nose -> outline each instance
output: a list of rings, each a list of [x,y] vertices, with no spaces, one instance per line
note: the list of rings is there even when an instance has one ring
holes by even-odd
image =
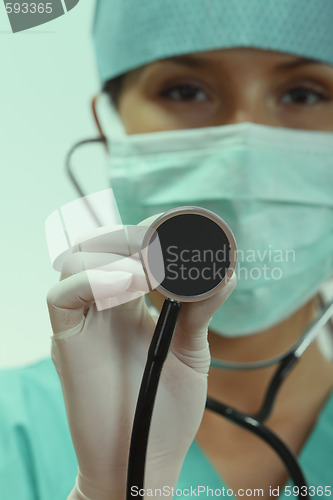
[[[262,124],[268,124],[268,119],[263,112],[262,114],[258,109],[249,109],[242,107],[235,107],[226,117],[228,124],[237,124],[247,122]]]
[[[247,122],[271,126],[281,126],[280,120],[273,100],[263,82],[255,79],[250,80],[245,78],[243,82],[239,82],[225,89],[225,93],[215,117],[216,121],[221,125],[236,124]]]
[[[228,108],[225,113],[221,113],[219,120],[222,124],[237,124],[247,122],[270,126],[279,126],[279,121],[273,110],[267,103],[253,99],[246,101],[237,101],[228,106]]]

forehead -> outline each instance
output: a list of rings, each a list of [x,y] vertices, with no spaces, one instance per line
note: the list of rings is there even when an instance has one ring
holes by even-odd
[[[324,64],[314,60],[285,53],[253,48],[233,48],[229,49],[219,49],[211,51],[200,52],[173,57],[158,60],[144,66],[143,68],[166,65],[170,64],[192,68],[207,69],[225,63],[233,64],[249,62],[255,64],[273,66],[283,69],[298,67],[313,64]]]
[[[243,74],[255,72],[257,75],[261,74],[285,72],[291,71],[301,67],[313,66],[330,68],[330,74],[333,70],[333,65],[327,65],[318,61],[281,52],[251,48],[232,48],[230,49],[221,49],[191,53],[157,60],[128,72],[125,76],[125,80],[130,83],[143,83],[154,78],[158,75],[186,71],[190,71],[194,72],[198,75],[210,74],[213,76],[221,76],[221,72],[225,73],[229,72],[237,76],[242,72]]]

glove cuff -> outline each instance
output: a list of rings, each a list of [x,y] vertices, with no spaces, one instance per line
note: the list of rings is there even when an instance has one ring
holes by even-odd
[[[69,496],[68,496],[67,500],[125,500],[126,495],[124,491],[124,493],[106,491],[88,485],[89,481],[79,472],[77,475],[75,485]]]

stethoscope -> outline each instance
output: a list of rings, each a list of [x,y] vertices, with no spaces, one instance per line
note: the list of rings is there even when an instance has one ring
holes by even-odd
[[[236,264],[236,243],[231,230],[223,220],[211,211],[198,207],[180,207],[167,212],[154,221],[145,234],[140,257],[148,283],[155,282],[154,289],[166,297],[159,316],[148,352],[146,363],[137,402],[131,437],[127,479],[127,500],[131,499],[133,486],[135,486],[135,497],[142,498],[139,492],[144,490],[145,465],[149,431],[161,372],[166,359],[183,302],[200,301],[212,296],[224,287],[230,278]],[[299,339],[285,352],[278,356],[262,361],[250,363],[227,362],[213,359],[210,366],[226,369],[247,370],[265,368],[274,364],[278,365],[265,394],[261,408],[256,414],[249,415],[209,397],[206,402],[206,408],[221,415],[230,421],[250,431],[268,444],[280,457],[299,492],[298,498],[310,498],[305,477],[294,453],[265,423],[272,412],[278,391],[287,376],[333,315],[333,300],[320,313]],[[190,258],[181,259],[185,252],[187,257],[196,252],[205,252],[208,248],[213,256],[223,249],[225,257],[222,263],[219,257],[215,263],[221,266],[220,273],[211,273],[212,279],[207,279],[207,258],[204,262],[205,274],[196,259],[195,268]],[[179,280],[174,278],[177,269],[173,265],[171,278],[167,265],[161,270],[160,260],[153,253],[157,246],[151,244],[157,237],[163,254],[164,262],[167,261],[167,250],[172,245],[173,253],[177,250],[182,271],[179,275]],[[68,154],[66,161],[66,170],[74,186],[81,197],[85,195],[73,172],[71,161],[73,153],[82,145],[99,142],[106,143],[103,137],[82,141],[74,146]],[[102,225],[93,210],[88,206],[97,226]],[[204,238],[197,238],[196,234],[204,234]],[[182,278],[186,272],[186,280]]]
[[[224,253],[230,257],[223,262],[222,278],[218,282],[200,281],[200,273],[195,272],[193,281],[189,280],[190,272],[185,272],[187,280],[171,280],[167,273],[156,291],[166,296],[149,350],[138,399],[132,432],[127,479],[127,499],[131,499],[131,486],[136,486],[136,492],[144,489],[144,479],[145,461],[149,430],[160,373],[167,355],[182,303],[202,300],[218,292],[228,281],[236,264],[236,243],[229,227],[221,218],[209,211],[198,207],[181,207],[165,213],[152,224],[145,235],[143,247],[144,251],[142,258],[144,268],[149,269],[151,273],[160,275],[160,269],[156,269],[150,264],[149,253],[150,241],[157,233],[164,255],[165,269],[168,270],[166,250],[169,244],[178,249],[180,255],[186,248],[186,255],[203,250],[203,246],[212,250],[212,255],[222,248]],[[299,489],[299,497],[307,497],[304,493],[307,489],[306,479],[295,455],[290,449],[265,423],[271,413],[280,386],[300,358],[333,314],[333,300],[289,350],[283,354],[265,361],[254,363],[234,363],[212,360],[212,366],[233,369],[248,369],[263,368],[277,363],[278,365],[267,390],[260,410],[255,415],[248,415],[209,397],[206,402],[206,408],[219,414],[234,423],[252,432],[271,446],[284,463],[294,483]],[[203,242],[198,242],[197,234],[204,234]],[[193,263],[189,260],[187,264],[191,270]],[[183,265],[183,259],[178,259]]]

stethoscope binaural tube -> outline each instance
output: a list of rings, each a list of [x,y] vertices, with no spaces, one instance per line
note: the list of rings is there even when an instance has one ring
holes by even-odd
[[[275,359],[269,360],[271,364],[265,364],[256,367],[261,368],[265,366],[269,366],[275,362],[279,362],[278,366],[272,378],[265,395],[263,403],[259,411],[253,415],[248,415],[211,398],[207,398],[206,408],[219,414],[228,420],[250,431],[269,444],[282,460],[299,492],[298,497],[301,499],[309,499],[307,483],[296,456],[282,440],[272,431],[267,426],[263,424],[271,414],[279,388],[292,369],[300,359],[306,350],[316,338],[321,330],[333,315],[333,301],[331,301],[320,313],[290,350],[283,355]],[[255,366],[250,365],[248,369],[253,369]]]

